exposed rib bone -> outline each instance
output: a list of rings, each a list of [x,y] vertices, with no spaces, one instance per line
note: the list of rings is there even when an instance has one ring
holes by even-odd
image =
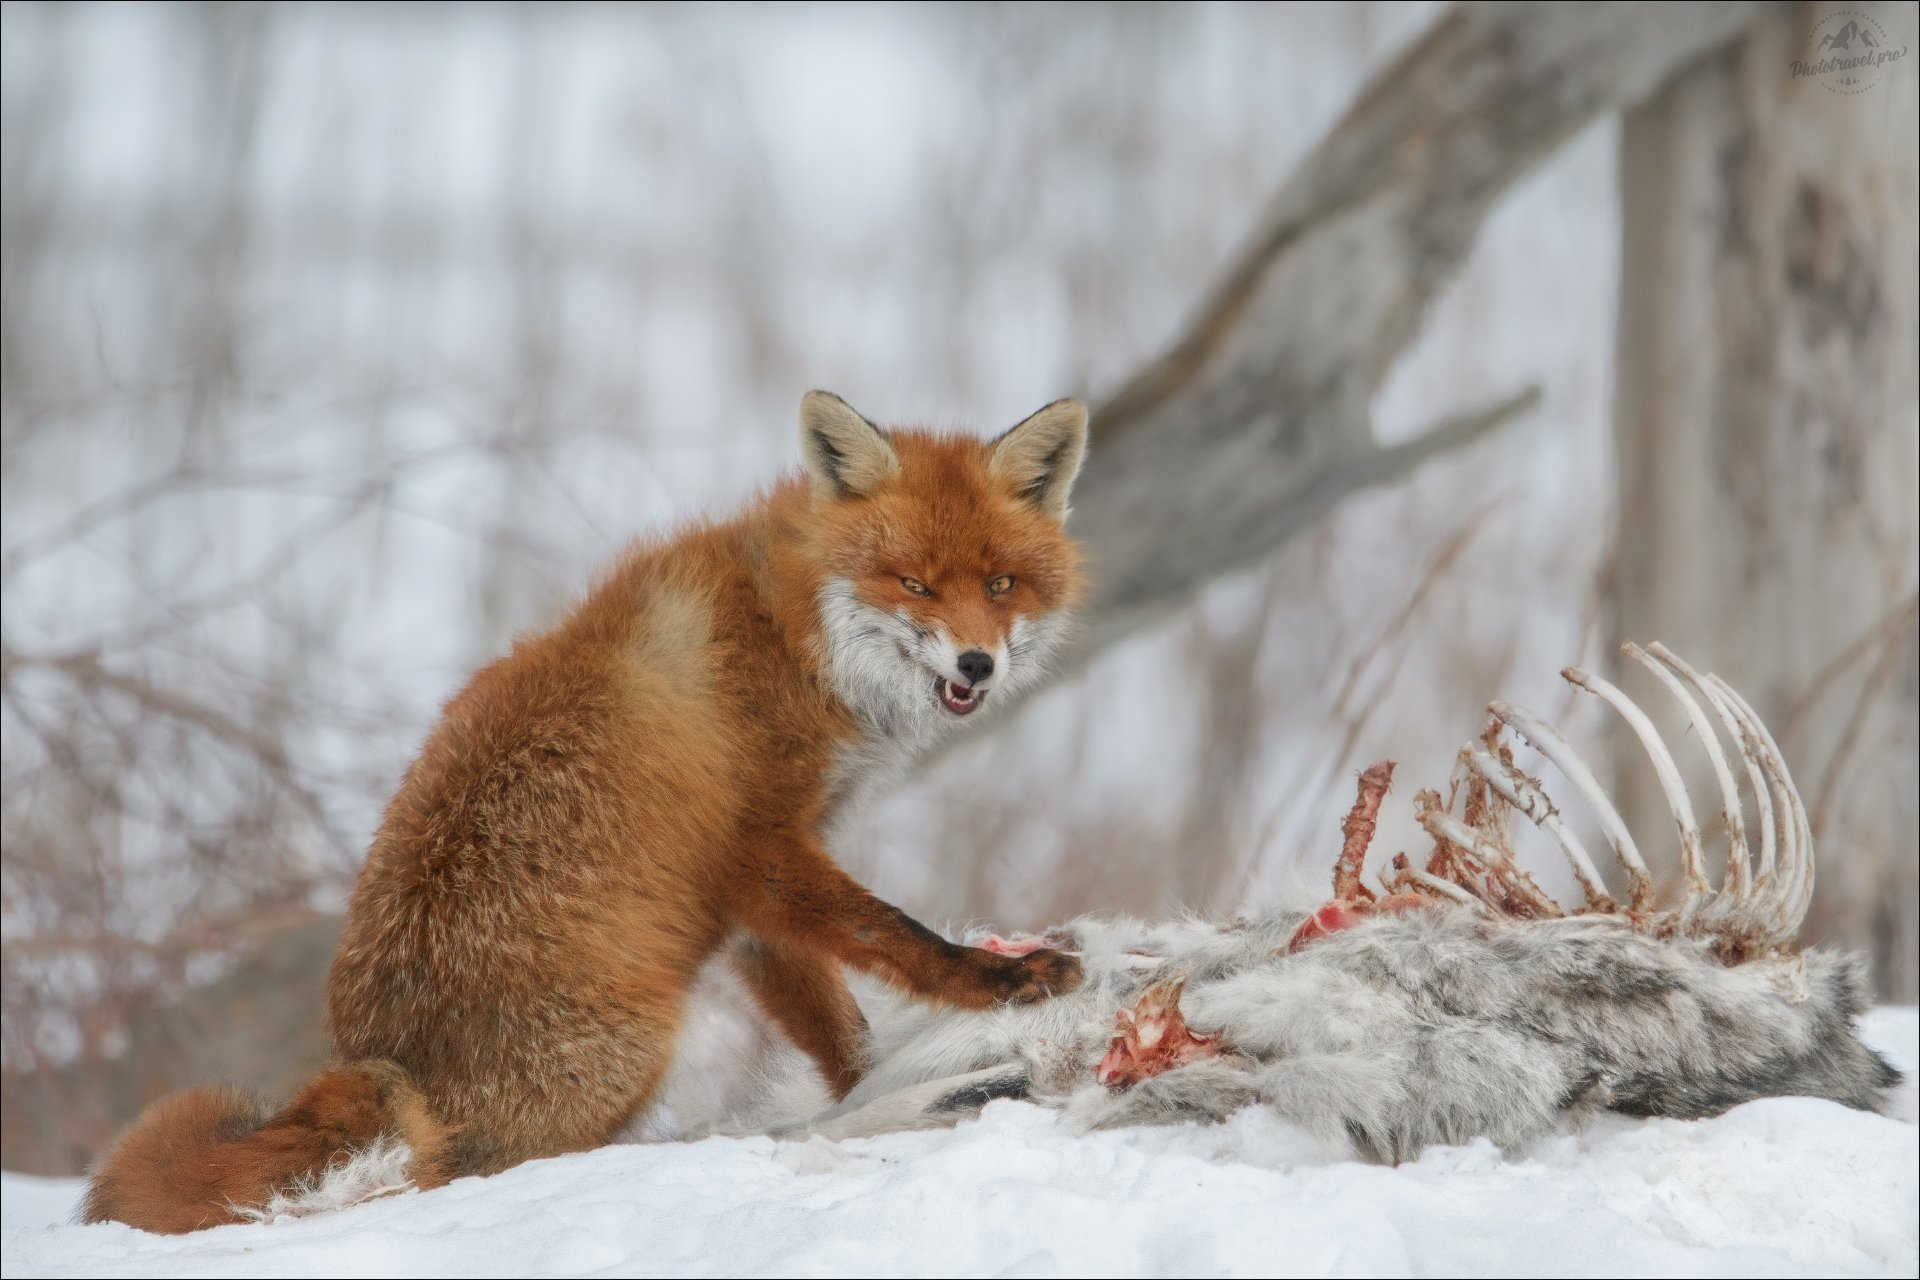
[[[1334,888],[1335,898],[1352,901],[1372,901],[1373,895],[1360,880],[1364,860],[1377,826],[1378,811],[1390,785],[1395,766],[1393,761],[1381,761],[1365,769],[1359,776],[1356,800],[1342,824],[1343,848],[1335,869]]]
[[[1675,674],[1636,644],[1626,641],[1620,650],[1641,664],[1665,686],[1686,712],[1692,733],[1699,738],[1706,751],[1720,791],[1723,817],[1728,827],[1728,847],[1721,891],[1735,895],[1736,899],[1744,898],[1750,853],[1746,840],[1742,810],[1737,788],[1716,731],[1699,702]]]
[[[1387,887],[1396,892],[1410,885],[1484,913],[1487,905],[1465,889],[1455,884],[1413,867],[1404,854],[1396,854],[1392,860],[1393,874],[1385,880]]]
[[[1732,742],[1739,744],[1748,782],[1759,816],[1761,846],[1757,864],[1753,861],[1751,839],[1744,840],[1742,848],[1743,881],[1737,890],[1745,902],[1757,905],[1771,889],[1771,877],[1775,856],[1775,839],[1773,823],[1773,799],[1751,737],[1745,730],[1737,714],[1717,687],[1657,640],[1649,646],[1649,652],[1684,677],[1693,688],[1706,698]]]
[[[1707,678],[1726,696],[1733,707],[1751,727],[1763,748],[1763,762],[1785,814],[1780,831],[1780,848],[1777,872],[1784,882],[1778,924],[1782,941],[1799,927],[1811,900],[1814,884],[1813,841],[1807,813],[1774,738],[1748,703],[1722,679],[1711,675]]]
[[[1784,762],[1752,708],[1718,677],[1709,674],[1708,678],[1727,701],[1741,725],[1743,746],[1750,758],[1758,763],[1768,782],[1767,814],[1777,813],[1778,851],[1772,873],[1771,897],[1783,913],[1789,910],[1797,887],[1801,827],[1796,793],[1787,774]]]
[[[1739,726],[1739,735],[1750,776],[1758,774],[1761,781],[1754,784],[1759,803],[1762,848],[1759,873],[1756,878],[1755,922],[1773,930],[1788,911],[1792,889],[1789,870],[1790,855],[1776,860],[1775,816],[1778,808],[1780,848],[1787,849],[1796,837],[1792,809],[1785,797],[1791,782],[1783,788],[1778,781],[1785,769],[1761,738],[1750,708],[1729,698],[1721,680],[1709,674],[1708,685],[1725,704]]]
[[[1462,761],[1551,837],[1566,856],[1590,906],[1601,912],[1617,911],[1617,904],[1611,896],[1585,847],[1561,819],[1557,809],[1538,784],[1515,766],[1469,744],[1461,753]]]
[[[1416,820],[1437,840],[1446,841],[1484,865],[1486,871],[1510,899],[1516,900],[1526,915],[1540,918],[1558,917],[1565,913],[1512,859],[1508,851],[1498,845],[1484,833],[1466,825],[1445,812],[1437,804],[1416,806]],[[1488,900],[1490,906],[1511,913],[1515,901],[1497,901],[1484,892],[1478,882],[1469,886]],[[1424,791],[1422,797],[1434,795]]]
[[[1712,890],[1705,876],[1701,837],[1692,809],[1691,802],[1675,761],[1646,714],[1614,685],[1579,668],[1571,667],[1562,670],[1563,678],[1607,702],[1634,730],[1654,767],[1678,830],[1683,871],[1688,884],[1688,894],[1679,911],[1682,921],[1689,920]]]
[[[1636,912],[1651,911],[1655,904],[1650,874],[1625,823],[1589,767],[1555,727],[1521,705],[1498,700],[1490,705],[1489,711],[1549,760],[1587,801],[1611,843],[1628,878],[1630,906]]]

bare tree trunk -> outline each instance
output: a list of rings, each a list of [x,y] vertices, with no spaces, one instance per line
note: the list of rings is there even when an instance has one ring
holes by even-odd
[[[1865,86],[1791,73],[1790,65],[1847,16],[1821,4],[1776,14],[1627,116],[1621,147],[1623,239],[1616,416],[1620,482],[1616,620],[1621,637],[1662,641],[1729,678],[1775,728],[1814,816],[1821,876],[1808,936],[1870,951],[1880,993],[1907,1002],[1916,998],[1916,697],[1920,695],[1915,596],[1920,497],[1916,493],[1916,217],[1916,80],[1912,55],[1877,69]],[[1632,753],[1623,742],[1620,784],[1628,815],[1650,833],[1668,822],[1652,775],[1623,764]],[[1915,47],[1913,7],[1875,4],[1864,11],[1885,29],[1884,48]]]

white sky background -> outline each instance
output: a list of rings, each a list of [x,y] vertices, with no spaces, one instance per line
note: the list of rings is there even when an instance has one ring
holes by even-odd
[[[1098,398],[1168,338],[1271,192],[1390,50],[1433,16],[1435,5],[735,9],[317,5],[250,11],[8,5],[4,12],[6,429],[3,534],[9,550],[185,457],[273,482],[199,488],[106,523],[6,577],[4,636],[14,652],[81,651],[270,562],[268,581],[202,618],[104,659],[218,701],[238,673],[299,688],[295,754],[316,770],[383,782],[331,791],[342,825],[363,839],[440,702],[516,631],[543,625],[630,536],[730,506],[796,462],[795,406],[808,386],[832,387],[876,419],[1000,429],[1061,394]],[[870,813],[841,854],[877,891],[926,919],[1034,926],[1085,909],[1227,908],[1327,876],[1353,770],[1384,755],[1402,762],[1378,852],[1415,848],[1411,792],[1436,784],[1496,693],[1565,715],[1557,669],[1600,651],[1593,587],[1611,538],[1608,408],[1617,249],[1613,131],[1603,124],[1560,153],[1505,204],[1376,409],[1386,439],[1538,382],[1543,410],[1397,488],[1363,496],[1267,566],[1209,588],[1196,610],[1108,654],[1000,737],[956,751]],[[1437,545],[1497,499],[1475,547],[1363,672],[1358,702],[1390,680],[1344,758],[1334,694],[1415,590]],[[158,874],[125,927],[188,909],[204,886]],[[1252,715],[1250,735],[1224,760],[1212,707]],[[391,470],[386,500],[360,513],[340,496]],[[38,750],[8,710],[9,774]],[[335,866],[315,897],[337,904],[351,869]],[[1250,676],[1218,675],[1237,646]],[[33,919],[10,892],[9,930]]]

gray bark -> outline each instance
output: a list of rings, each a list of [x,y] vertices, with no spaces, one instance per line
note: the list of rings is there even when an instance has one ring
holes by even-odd
[[[1759,4],[1473,4],[1451,11],[1376,76],[1341,121],[1289,179],[1179,338],[1095,411],[1093,445],[1076,496],[1074,526],[1096,570],[1078,661],[1165,613],[1213,577],[1270,553],[1360,488],[1393,481],[1432,455],[1476,438],[1532,400],[1526,397],[1446,424],[1402,446],[1382,449],[1373,440],[1368,407],[1394,362],[1415,337],[1424,311],[1466,256],[1498,199],[1550,152],[1604,113],[1633,104],[1686,64],[1737,34],[1763,11]]]
[[[1915,360],[1917,325],[1916,77],[1911,53],[1862,92],[1788,74],[1831,7],[1811,6],[1774,15],[1626,117],[1621,152],[1624,245],[1616,405],[1620,483],[1616,615],[1619,636],[1663,642],[1730,679],[1774,727],[1814,819],[1820,881],[1806,936],[1869,951],[1881,995],[1910,1003],[1917,995],[1916,791],[1920,658],[1915,625],[1916,543],[1920,543]],[[1655,782],[1623,741],[1619,785],[1627,816],[1646,832],[1671,828]],[[1891,48],[1916,46],[1912,6],[1874,5]]]

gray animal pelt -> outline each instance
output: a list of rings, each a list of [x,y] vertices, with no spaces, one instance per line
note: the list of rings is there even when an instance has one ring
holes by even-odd
[[[1811,825],[1772,736],[1737,692],[1657,645],[1622,647],[1673,695],[1714,772],[1726,845],[1723,883],[1709,884],[1701,832],[1674,758],[1644,714],[1606,680],[1570,667],[1564,678],[1613,707],[1639,738],[1660,778],[1676,825],[1681,901],[1661,906],[1637,844],[1591,772],[1552,726],[1513,703],[1492,703],[1488,729],[1462,749],[1445,801],[1436,790],[1415,795],[1416,816],[1436,842],[1423,870],[1398,857],[1378,893],[1361,884],[1361,868],[1394,767],[1386,761],[1363,772],[1328,904],[1313,913],[1279,913],[1228,923],[1084,918],[1046,935],[1045,944],[1078,953],[1087,976],[1080,991],[1037,1004],[974,1013],[887,1000],[874,1012],[871,1071],[840,1105],[810,1116],[771,1097],[755,1124],[764,1130],[850,1136],[953,1123],[996,1098],[1021,1097],[1060,1107],[1082,1128],[1219,1119],[1254,1103],[1381,1162],[1411,1159],[1427,1146],[1486,1137],[1511,1150],[1586,1109],[1698,1119],[1763,1096],[1800,1094],[1878,1110],[1900,1076],[1858,1036],[1864,979],[1855,959],[1795,944],[1815,880]],[[1551,763],[1589,806],[1623,873],[1628,901],[1617,902],[1540,781],[1517,768],[1507,729]],[[1567,859],[1588,900],[1569,913],[1518,867],[1506,826],[1514,813],[1536,824]]]
[[[1082,1128],[1219,1119],[1257,1103],[1372,1160],[1410,1160],[1428,1145],[1486,1137],[1512,1150],[1586,1108],[1697,1119],[1762,1096],[1804,1094],[1875,1110],[1899,1075],[1858,1038],[1862,977],[1853,959],[1822,952],[1728,966],[1701,941],[1650,938],[1616,918],[1584,917],[1521,923],[1486,918],[1461,908],[1436,907],[1368,919],[1289,955],[1285,947],[1304,916],[1289,912],[1235,927],[1194,921],[1152,926],[1129,920],[1079,920],[1058,933],[1059,944],[1081,954],[1089,979],[1081,991],[1040,1004],[969,1013],[901,1003],[875,1017],[873,1070],[841,1105],[806,1121],[772,1127],[843,1137],[954,1123],[995,1098],[1025,1098],[1060,1107]],[[1170,973],[1185,976],[1180,1009],[1192,1031],[1217,1039],[1225,1051],[1116,1090],[1094,1082],[1121,1010]]]

